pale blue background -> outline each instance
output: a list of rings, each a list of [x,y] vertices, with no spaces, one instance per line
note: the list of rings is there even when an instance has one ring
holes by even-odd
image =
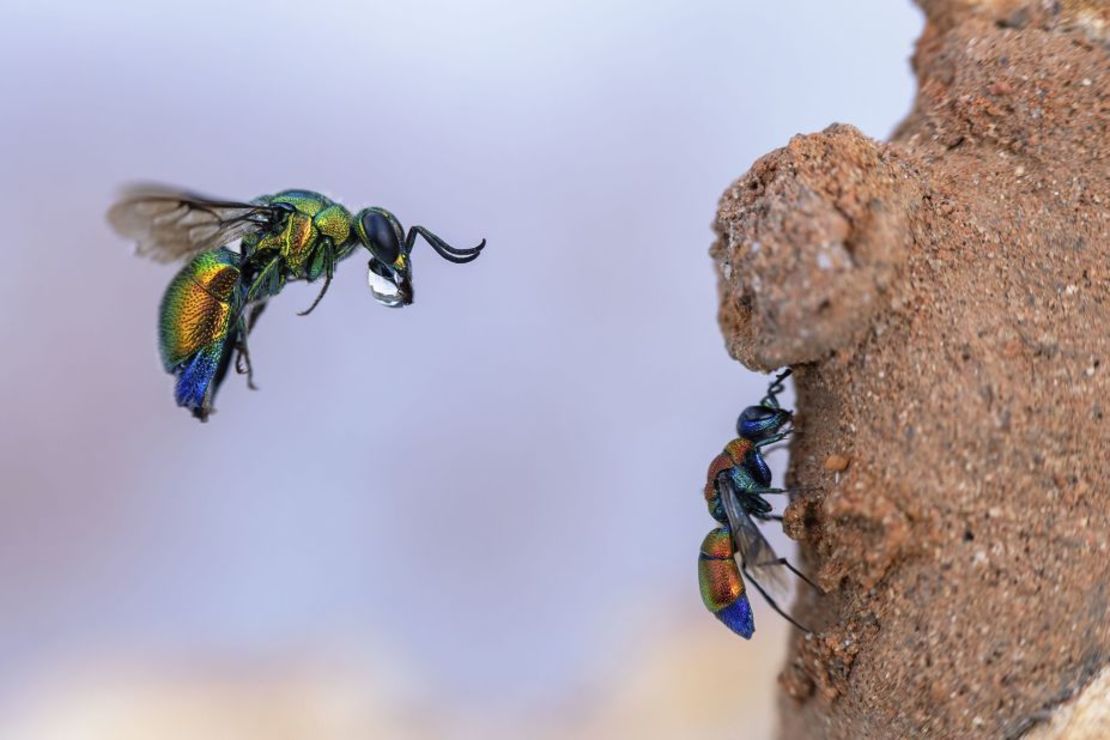
[[[666,617],[719,635],[722,654],[740,660],[746,647],[701,612],[694,571],[697,544],[711,525],[699,497],[706,464],[728,438],[737,410],[760,394],[765,381],[728,359],[715,324],[715,283],[707,251],[716,199],[762,153],[839,120],[884,138],[911,105],[912,79],[907,61],[922,18],[908,2],[487,2],[471,3],[6,3],[0,84],[0,201],[4,218],[0,457],[0,688],[89,654],[264,656],[335,641],[369,662],[380,645],[440,701],[493,713],[555,704],[621,651],[621,639]],[[344,263],[324,303],[307,319],[293,315],[311,302],[313,289],[295,285],[274,301],[251,341],[260,393],[230,377],[206,426],[176,408],[155,352],[155,308],[173,269],[136,259],[104,223],[103,213],[121,182],[150,178],[240,199],[288,187],[320,189],[353,208],[379,204],[463,247],[487,237],[490,247],[476,264],[455,267],[422,246],[415,253],[416,305],[398,312],[380,308],[367,293],[363,258]]]

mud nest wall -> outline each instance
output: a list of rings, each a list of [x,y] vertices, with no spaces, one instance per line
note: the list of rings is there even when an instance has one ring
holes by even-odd
[[[719,274],[720,322],[731,354],[756,371],[794,366],[799,412],[788,481],[812,489],[791,502],[784,525],[800,543],[802,560],[827,593],[802,592],[796,611],[816,632],[795,636],[783,674],[782,729],[785,737],[1017,736],[1050,731],[1086,687],[1110,686],[1096,679],[1110,661],[1110,382],[1110,289],[1108,83],[1110,13],[1105,2],[919,0],[927,22],[912,62],[920,84],[915,107],[888,143],[875,142],[845,124],[800,137],[761,159],[721,197],[712,256]]]

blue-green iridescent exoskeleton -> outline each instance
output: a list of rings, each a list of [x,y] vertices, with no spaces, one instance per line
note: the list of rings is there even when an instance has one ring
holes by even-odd
[[[787,438],[792,431],[793,412],[781,408],[776,396],[784,390],[783,381],[791,372],[788,368],[773,379],[764,398],[756,405],[745,408],[737,420],[737,435],[709,465],[704,494],[709,513],[720,525],[706,536],[701,546],[698,569],[701,592],[705,606],[734,632],[747,639],[755,632],[754,618],[742,576],[746,576],[776,612],[803,631],[808,631],[782,610],[766,590],[765,585],[782,589],[781,567],[785,567],[815,588],[814,584],[784,558],[778,557],[755,521],[781,521],[782,517],[771,513],[773,508],[763,495],[787,493],[786,489],[771,487],[772,473],[763,456],[762,449]]]
[[[122,235],[137,241],[137,253],[162,262],[189,260],[170,283],[164,295],[159,316],[159,346],[164,368],[176,377],[175,400],[203,422],[212,411],[214,397],[234,357],[237,372],[246,374],[253,389],[247,338],[267,302],[290,281],[323,282],[323,287],[304,316],[316,307],[328,289],[337,264],[364,246],[370,254],[368,280],[373,297],[385,306],[400,307],[413,303],[411,252],[419,235],[445,260],[462,264],[478,258],[486,240],[471,249],[456,249],[422,226],[413,226],[406,234],[397,218],[383,207],[368,207],[353,215],[343,206],[312,190],[289,190],[243,202],[212,198],[168,187],[147,185],[131,188],[108,212],[109,223]],[[238,239],[238,252],[228,248]]]

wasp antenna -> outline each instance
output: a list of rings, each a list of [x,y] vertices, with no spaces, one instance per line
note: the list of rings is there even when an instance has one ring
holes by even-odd
[[[455,248],[441,241],[436,245],[437,249],[458,256],[468,256],[479,252],[486,246],[486,241],[484,238],[476,247],[465,249]]]
[[[458,264],[470,262],[477,258],[486,245],[485,238],[476,247],[465,249],[452,247],[439,237],[422,226],[415,226],[410,229],[406,242],[407,248],[411,250],[417,234],[421,235],[433,248],[439,255],[448,261]]]
[[[761,399],[760,405],[768,406],[774,408],[778,408],[777,395],[785,390],[784,380],[792,374],[792,368],[787,367],[772,380],[768,387],[766,395]]]

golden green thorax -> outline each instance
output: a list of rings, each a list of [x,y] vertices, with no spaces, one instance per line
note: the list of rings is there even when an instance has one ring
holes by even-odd
[[[287,279],[306,279],[313,282],[323,272],[329,260],[324,259],[326,249],[331,251],[331,263],[349,254],[354,245],[351,241],[352,231],[352,215],[345,207],[316,192],[301,190],[290,190],[257,199],[260,204],[287,206],[290,212],[279,229],[273,233],[243,238],[243,259],[252,260],[279,255],[283,258]]]

